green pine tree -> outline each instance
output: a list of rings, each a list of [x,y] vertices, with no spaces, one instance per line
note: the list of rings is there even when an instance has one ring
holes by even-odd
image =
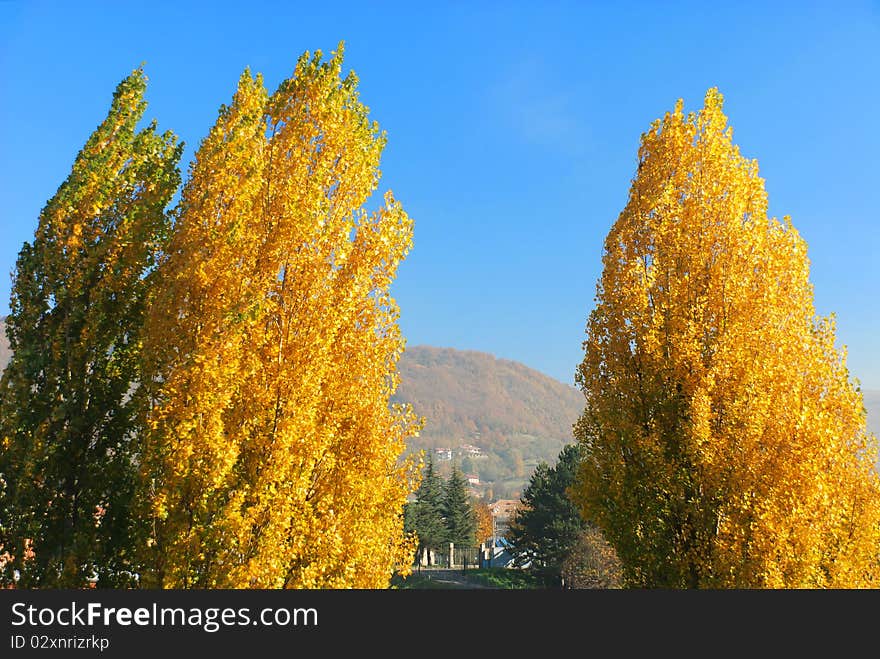
[[[419,540],[418,548],[420,553],[426,549],[437,549],[446,542],[447,535],[446,524],[443,514],[444,485],[442,480],[435,469],[430,457],[423,471],[421,482],[416,492],[416,500],[407,505],[405,527],[406,532],[415,532]]]
[[[0,582],[10,583],[17,572],[19,587],[81,587],[96,576],[98,586],[127,586],[133,577],[132,544],[137,534],[128,511],[134,483],[133,393],[139,378],[139,341],[150,271],[169,227],[165,209],[181,181],[177,164],[183,147],[171,133],[158,134],[155,122],[139,131],[136,126],[145,112],[146,75],[138,68],[116,87],[109,113],[76,156],[70,175],[42,210],[33,241],[22,246],[16,265],[7,328],[12,355],[0,381],[0,550],[12,556],[0,574]]]
[[[476,544],[476,536],[478,524],[477,518],[467,490],[466,480],[460,470],[455,465],[445,486],[443,511],[446,522],[447,535],[446,540],[458,546],[472,546]]]
[[[588,526],[567,493],[575,480],[580,454],[578,444],[570,444],[562,449],[553,468],[545,462],[540,463],[533,473],[521,499],[521,504],[511,523],[509,538],[515,549],[517,563],[522,564],[530,562],[533,567],[558,575],[563,563],[577,543],[581,534]]]

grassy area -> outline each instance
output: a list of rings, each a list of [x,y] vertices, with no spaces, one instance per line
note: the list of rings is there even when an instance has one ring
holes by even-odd
[[[468,571],[467,576],[468,580],[481,585],[499,589],[540,589],[547,588],[552,586],[544,576],[524,570],[502,568],[486,568]]]
[[[434,580],[422,574],[414,573],[409,576],[404,578],[397,574],[392,577],[390,587],[392,589],[455,589],[461,587],[456,585]]]
[[[496,589],[542,589],[556,586],[541,575],[523,570],[500,568],[484,568],[480,569],[470,569],[460,573],[461,579],[477,587],[484,587]],[[425,573],[415,572],[406,578],[396,575],[392,578],[391,589],[458,589],[469,588],[463,583],[458,585],[432,579]]]

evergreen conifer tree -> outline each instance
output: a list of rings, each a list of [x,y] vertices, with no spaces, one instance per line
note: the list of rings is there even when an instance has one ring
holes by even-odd
[[[462,473],[457,466],[453,466],[451,474],[445,485],[443,512],[446,521],[447,535],[447,541],[453,543],[457,546],[471,546],[476,543],[477,519],[467,489],[467,483]]]

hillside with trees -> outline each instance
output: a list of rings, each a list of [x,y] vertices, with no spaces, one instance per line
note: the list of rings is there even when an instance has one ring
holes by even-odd
[[[542,461],[553,462],[564,445],[572,441],[572,426],[583,408],[583,396],[576,389],[515,361],[500,359],[485,353],[427,346],[413,346],[406,350],[399,364],[401,383],[394,400],[412,404],[415,412],[426,419],[419,436],[408,441],[409,453],[424,450],[433,452],[436,467],[446,475],[455,461],[465,474],[478,475],[480,482],[478,492],[488,498],[507,498],[519,496],[533,469]]]

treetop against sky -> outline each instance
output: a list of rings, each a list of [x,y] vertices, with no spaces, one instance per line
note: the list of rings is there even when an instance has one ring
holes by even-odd
[[[872,79],[880,64],[880,11],[875,3],[721,3],[539,4],[517,3],[446,4],[416,9],[405,3],[384,3],[378,8],[351,3],[327,9],[296,3],[156,3],[116,7],[90,2],[72,4],[16,1],[0,3],[0,193],[5,203],[0,219],[0,270],[11,272],[23,242],[32,238],[39,213],[69,172],[75,155],[103,117],[116,84],[142,62],[148,79],[145,122],[156,119],[160,131],[171,130],[185,142],[183,173],[245,67],[263,74],[270,91],[282,81],[304,50],[331,52],[345,40],[345,67],[358,73],[361,99],[389,138],[382,159],[382,190],[392,189],[414,222],[413,248],[393,285],[408,345],[429,344],[481,350],[521,361],[569,383],[581,358],[586,318],[593,307],[604,239],[623,207],[636,169],[639,137],[681,97],[687,110],[698,110],[707,88],[719,87],[742,155],[758,160],[772,216],[789,216],[806,242],[817,314],[836,313],[838,343],[847,346],[850,371],[867,388],[880,389],[880,311],[874,302],[880,279],[880,231],[873,194],[878,179],[876,123],[880,94]],[[0,316],[8,313],[10,278],[0,277]]]

